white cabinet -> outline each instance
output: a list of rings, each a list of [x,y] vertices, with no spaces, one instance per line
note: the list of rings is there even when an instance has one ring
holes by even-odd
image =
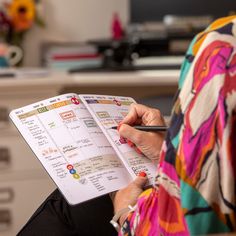
[[[14,174],[14,180],[12,175],[2,177],[0,185],[0,236],[14,236],[19,231],[29,218],[51,191],[55,188],[53,183],[49,179],[38,172],[34,170],[34,172],[29,173],[24,176],[24,172]],[[8,180],[10,176],[11,180]]]
[[[56,187],[24,140],[9,119],[8,115],[11,110],[50,97],[54,96],[58,94],[57,88],[51,87],[46,89],[46,83],[44,87],[36,86],[31,86],[30,89],[22,89],[22,86],[17,87],[12,80],[12,86],[1,87],[1,79],[0,82],[0,236],[13,236],[20,230],[30,217],[43,201]]]

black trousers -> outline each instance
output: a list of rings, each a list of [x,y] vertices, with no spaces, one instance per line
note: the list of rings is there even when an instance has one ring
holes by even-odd
[[[75,206],[70,206],[65,200],[59,191],[55,190],[43,203],[36,211],[26,224],[17,235],[18,236],[88,236],[111,236],[118,234],[109,222],[113,215],[113,206],[109,195],[103,196]]]

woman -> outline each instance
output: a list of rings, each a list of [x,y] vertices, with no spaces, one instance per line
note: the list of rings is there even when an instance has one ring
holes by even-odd
[[[236,211],[235,201],[236,149],[236,16],[230,16],[216,21],[203,32],[195,37],[187,52],[179,82],[179,89],[173,110],[171,124],[164,143],[163,142],[164,137],[162,133],[155,133],[138,131],[130,127],[135,123],[149,125],[159,125],[164,123],[159,111],[140,105],[134,105],[120,127],[119,132],[132,145],[143,152],[149,158],[159,162],[155,186],[143,192],[143,187],[147,180],[144,173],[128,186],[112,195],[115,214],[121,227],[119,235],[178,235],[201,234],[236,231],[235,215]],[[117,235],[108,223],[113,209],[110,198],[106,196],[75,207],[69,206],[57,190],[45,201],[18,235]]]
[[[121,230],[120,235],[189,235],[236,231],[236,186],[235,182],[236,172],[236,37],[236,16],[230,16],[216,21],[203,32],[195,37],[187,53],[185,61],[182,67],[182,71],[179,82],[179,90],[172,114],[171,125],[161,151],[155,186],[145,191],[138,197],[145,182],[145,178],[137,184],[133,184],[118,192],[113,200],[115,213],[131,204],[136,203],[136,209],[129,213],[125,212],[120,218]],[[160,144],[160,136],[156,134],[145,134],[140,138],[141,133],[128,126],[141,121],[145,125],[158,125],[158,113],[139,105],[134,105],[119,130],[120,135],[132,142],[150,158],[158,158],[156,151]],[[151,139],[152,145],[148,144]]]

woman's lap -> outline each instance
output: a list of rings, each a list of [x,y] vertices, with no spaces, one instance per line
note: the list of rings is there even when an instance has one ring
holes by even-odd
[[[79,235],[84,236],[109,235],[117,235],[117,233],[109,222],[112,217],[113,213],[113,206],[109,195],[103,196],[75,206],[70,206],[65,200],[59,191],[55,190],[42,204],[36,211],[30,219],[17,235],[20,236],[24,236],[33,235],[37,236],[41,235],[46,236],[72,236]]]

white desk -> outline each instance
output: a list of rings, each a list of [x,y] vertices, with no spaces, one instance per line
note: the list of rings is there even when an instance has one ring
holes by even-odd
[[[9,79],[0,78],[0,92],[1,96],[7,97],[11,94],[16,97],[22,94],[35,94],[35,101],[39,100],[36,95],[39,94],[40,97],[47,98],[49,94],[54,95],[65,92],[89,93],[121,95],[126,96],[131,96],[135,98],[165,94],[173,94],[177,87],[177,83],[179,75],[179,70],[166,70],[156,71],[151,71],[122,72],[114,73],[81,73],[77,74],[53,73],[50,76],[42,78],[19,78]]]
[[[148,71],[123,72],[89,73],[84,73],[70,74],[63,72],[51,72],[48,76],[31,78],[0,78],[0,88],[11,87],[18,87],[22,88],[30,86],[42,86],[40,85],[52,86],[50,85],[56,86],[79,85],[83,86],[106,85],[125,85],[129,86],[134,84],[141,86],[145,84],[152,85],[176,85],[178,80],[179,74],[179,70],[158,70],[160,71],[153,70]]]

